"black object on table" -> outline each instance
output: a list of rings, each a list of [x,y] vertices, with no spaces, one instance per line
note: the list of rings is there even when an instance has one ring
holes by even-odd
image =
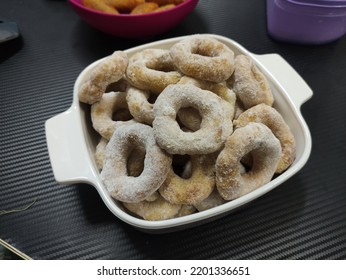
[[[18,23],[22,36],[21,40],[0,44],[1,151],[0,188],[0,210],[20,208],[35,202],[31,207],[24,211],[0,216],[0,238],[34,259],[346,259],[346,175],[345,171],[346,153],[346,37],[325,45],[315,46],[305,46],[283,43],[272,40],[266,33],[266,1],[201,0],[194,12],[172,31],[157,37],[139,41],[111,37],[93,29],[81,21],[65,1],[34,1],[2,0],[0,4],[1,18]],[[302,113],[311,131],[313,143],[310,159],[300,172],[280,186],[242,209],[210,223],[182,231],[160,235],[145,234],[122,222],[110,213],[93,187],[85,184],[62,186],[55,182],[49,160],[45,137],[44,124],[47,119],[67,109],[72,101],[72,88],[78,74],[90,63],[113,52],[156,40],[196,33],[213,33],[228,37],[238,42],[254,54],[277,53],[284,57],[306,81],[314,92],[314,97],[302,106]]]

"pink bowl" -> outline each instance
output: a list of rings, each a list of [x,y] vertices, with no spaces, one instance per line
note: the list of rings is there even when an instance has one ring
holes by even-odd
[[[165,32],[173,28],[187,16],[194,9],[198,2],[198,0],[187,0],[174,8],[164,11],[146,14],[135,15],[123,14],[117,14],[115,15],[93,10],[85,7],[81,4],[81,0],[69,0],[70,3],[73,9],[81,18],[83,20],[95,28],[106,33],[120,37],[129,38],[141,38],[154,36]]]

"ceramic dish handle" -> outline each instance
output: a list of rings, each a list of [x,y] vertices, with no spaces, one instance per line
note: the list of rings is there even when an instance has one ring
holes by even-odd
[[[268,70],[272,75],[282,86],[287,92],[291,98],[293,102],[298,110],[302,104],[312,97],[313,93],[311,89],[302,78],[287,61],[283,59],[280,55],[276,54],[267,54],[263,55],[254,55]]]
[[[82,182],[91,183],[95,182],[95,178],[96,176],[91,168],[92,164],[86,155],[88,152],[85,144],[84,135],[81,127],[78,123],[78,111],[72,107],[68,110],[58,115],[47,120],[45,124],[47,145],[55,180],[59,183],[78,183]]]

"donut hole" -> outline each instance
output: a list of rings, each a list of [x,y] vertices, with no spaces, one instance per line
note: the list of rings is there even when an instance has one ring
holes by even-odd
[[[213,49],[206,48],[199,46],[194,46],[196,47],[192,48],[191,53],[193,54],[202,56],[207,57],[213,57],[217,56],[217,53],[212,50]]]
[[[145,151],[143,147],[139,146],[138,147],[134,147],[129,153],[128,157],[127,158],[127,165],[126,163],[127,172],[128,176],[136,177],[140,176],[144,169],[144,161],[146,152]]]
[[[241,160],[240,161],[244,167],[246,173],[251,170],[253,163],[253,158],[251,152],[246,154],[241,158]]]
[[[171,63],[166,63],[162,62],[160,63],[147,63],[146,66],[149,69],[153,70],[167,73],[175,71],[175,68],[173,64]]]
[[[120,91],[121,92],[125,92],[129,86],[128,82],[124,79],[120,79],[119,81],[109,84],[106,89],[105,92],[109,92],[113,91],[116,92]]]
[[[187,165],[190,160],[190,156],[188,155],[181,155],[175,154],[177,155],[173,155],[172,160],[172,166],[174,173],[180,177],[187,179],[191,177],[191,172],[189,172]]]
[[[186,132],[193,132],[199,130],[201,126],[201,122],[202,118],[199,112],[199,110],[193,107],[183,107],[185,108],[180,108],[177,114],[177,118],[176,120],[180,127],[180,129]]]
[[[148,101],[150,104],[154,104],[158,96],[159,95],[156,95],[152,93],[150,93],[148,100]]]
[[[127,108],[121,108],[113,112],[112,116],[112,120],[115,121],[128,121],[132,119],[133,119],[133,117],[130,112]]]

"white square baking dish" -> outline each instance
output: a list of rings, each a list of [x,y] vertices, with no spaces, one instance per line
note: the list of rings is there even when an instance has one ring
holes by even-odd
[[[282,115],[293,132],[296,142],[296,158],[293,164],[283,173],[258,189],[239,198],[214,208],[186,216],[162,221],[146,221],[131,215],[123,209],[122,205],[111,197],[102,183],[94,158],[95,148],[98,142],[98,138],[91,125],[89,106],[79,102],[77,92],[86,74],[103,59],[97,60],[82,71],[75,82],[73,94],[73,103],[68,110],[46,121],[46,135],[49,154],[54,175],[57,182],[62,184],[85,183],[93,185],[110,211],[118,218],[140,230],[153,233],[160,233],[182,229],[200,224],[220,217],[233,211],[270,191],[294,175],[304,166],[308,159],[311,151],[311,136],[307,125],[300,112],[300,106],[312,96],[312,90],[297,73],[281,56],[274,54],[257,55],[250,52],[231,39],[218,35],[206,34],[222,42],[228,46],[237,54],[244,54],[252,57],[258,67],[266,76],[270,84],[275,100],[274,106]],[[154,42],[129,49],[125,51],[129,56],[146,48],[158,48],[167,49],[187,36],[183,36]]]

